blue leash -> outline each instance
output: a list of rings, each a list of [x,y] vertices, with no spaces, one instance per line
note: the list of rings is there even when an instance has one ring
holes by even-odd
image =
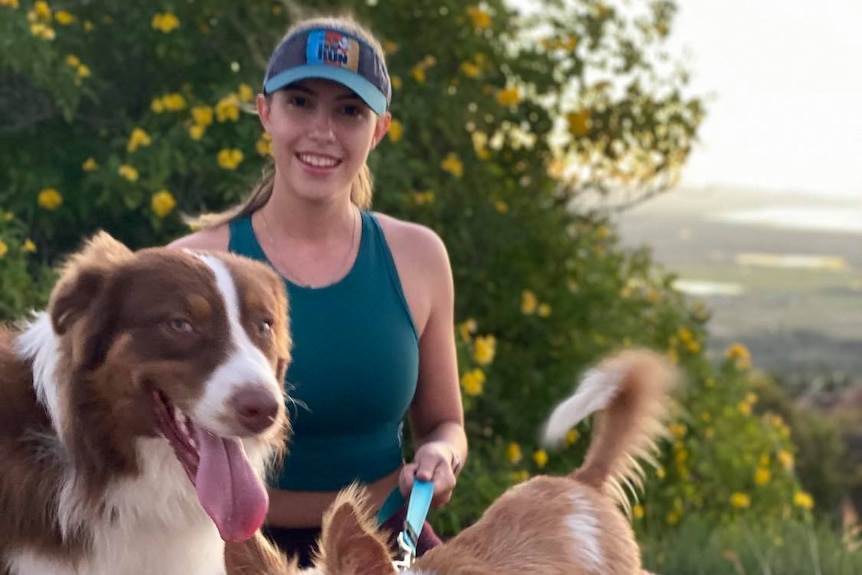
[[[394,561],[393,565],[400,571],[409,568],[416,559],[419,536],[426,519],[434,493],[433,482],[415,480],[408,504],[407,514],[405,519],[403,531],[398,536],[398,543],[403,555],[403,559]]]

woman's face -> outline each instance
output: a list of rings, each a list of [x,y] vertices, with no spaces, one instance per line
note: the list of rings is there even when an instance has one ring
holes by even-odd
[[[308,79],[275,92],[269,99],[259,94],[257,102],[259,115],[264,128],[270,134],[277,175],[286,185],[287,191],[309,200],[323,201],[348,196],[352,182],[365,162],[371,149],[377,145],[388,129],[390,117],[388,112],[379,118],[353,91],[338,83],[326,80]]]

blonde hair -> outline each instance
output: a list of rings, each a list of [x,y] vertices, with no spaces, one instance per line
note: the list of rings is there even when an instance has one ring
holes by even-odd
[[[275,177],[275,167],[271,162],[264,170],[263,175],[254,185],[244,200],[237,205],[220,212],[202,214],[195,217],[184,217],[185,222],[194,229],[203,229],[222,225],[236,219],[253,213],[264,206],[269,200],[273,193]],[[282,41],[293,34],[314,28],[326,28],[339,31],[359,38],[374,50],[382,62],[386,58],[381,44],[369,31],[350,16],[323,16],[305,19],[291,26],[283,37]],[[370,170],[366,162],[361,168],[351,184],[350,197],[351,202],[361,209],[367,209],[371,207],[373,192],[373,178]]]

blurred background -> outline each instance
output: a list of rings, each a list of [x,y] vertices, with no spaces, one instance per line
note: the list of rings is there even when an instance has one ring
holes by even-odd
[[[448,536],[470,524],[504,489],[537,473],[564,473],[581,463],[590,433],[589,422],[573,430],[563,451],[548,453],[536,443],[536,430],[555,402],[568,395],[579,373],[599,357],[630,344],[655,348],[682,369],[687,378],[656,460],[645,467],[643,490],[632,490],[632,523],[643,546],[645,567],[664,575],[706,573],[856,574],[862,572],[858,511],[862,502],[862,249],[862,176],[851,168],[862,151],[860,37],[851,27],[860,22],[862,7],[846,2],[647,0],[362,0],[145,0],[0,0],[0,321],[16,321],[47,302],[57,265],[89,235],[102,228],[133,247],[164,244],[188,230],[181,216],[222,209],[242,199],[270,160],[270,143],[251,110],[269,54],[290,23],[305,15],[346,11],[374,30],[383,44],[393,81],[392,128],[368,161],[375,177],[375,209],[428,225],[443,237],[450,254],[457,290],[455,330],[471,455],[451,504],[431,517],[438,530]]]

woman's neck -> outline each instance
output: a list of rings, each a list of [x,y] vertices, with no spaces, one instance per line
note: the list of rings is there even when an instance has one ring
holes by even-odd
[[[265,222],[270,234],[277,240],[312,242],[324,242],[335,237],[343,238],[353,225],[357,208],[347,197],[334,198],[330,201],[311,202],[273,189],[273,194],[264,206],[258,210],[260,216]]]

